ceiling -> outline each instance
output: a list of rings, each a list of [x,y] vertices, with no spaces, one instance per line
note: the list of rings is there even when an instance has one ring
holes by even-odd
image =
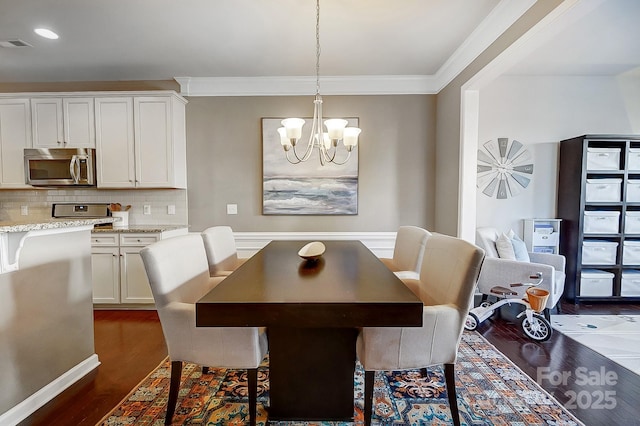
[[[0,0],[0,41],[21,40],[31,47],[0,47],[0,83],[95,81],[164,80],[180,77],[254,80],[268,78],[285,80],[300,76],[315,81],[315,2],[310,0],[69,0]],[[321,0],[321,79],[339,76],[348,79],[363,79],[384,76],[386,80],[411,78],[432,83],[426,91],[436,92],[446,84],[523,13],[535,0]],[[640,14],[640,0],[576,0],[583,5],[581,14],[567,13],[529,55],[508,71],[514,74],[616,74],[640,66],[640,26],[634,22]],[[32,32],[37,26],[52,29],[60,35],[59,40],[46,40]]]
[[[637,21],[640,16],[640,0],[580,0],[576,5],[550,25],[532,42],[528,53],[516,64],[507,71],[507,74],[597,76],[614,76],[640,69],[640,26]]]

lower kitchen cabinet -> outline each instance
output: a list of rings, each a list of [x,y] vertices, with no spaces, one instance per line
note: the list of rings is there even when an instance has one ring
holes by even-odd
[[[122,305],[122,307],[137,305],[152,305],[154,301],[140,252],[146,246],[159,240],[186,233],[188,229],[184,228],[169,232],[145,233],[93,233],[92,238],[92,266],[93,288],[93,303],[97,305]]]
[[[119,247],[103,247],[94,245],[92,248],[92,271],[93,293],[93,303],[97,304],[102,303],[120,303],[120,268]],[[92,238],[93,243],[96,238]]]

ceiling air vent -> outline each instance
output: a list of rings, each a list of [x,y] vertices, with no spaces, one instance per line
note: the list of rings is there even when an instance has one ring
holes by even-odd
[[[19,39],[13,39],[11,40],[0,40],[0,47],[5,48],[18,48],[27,47],[31,47],[33,46]]]

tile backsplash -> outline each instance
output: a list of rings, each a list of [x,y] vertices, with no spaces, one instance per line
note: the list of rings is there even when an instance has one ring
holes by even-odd
[[[119,203],[124,206],[131,205],[129,216],[129,225],[154,225],[158,224],[177,225],[188,225],[187,189],[124,190],[76,189],[55,189],[15,190],[6,190],[0,191],[0,222],[6,221],[42,220],[51,218],[52,203]],[[150,214],[144,215],[144,205],[150,206]],[[175,206],[175,214],[168,214],[169,206]],[[24,205],[28,211],[28,215],[23,215]]]

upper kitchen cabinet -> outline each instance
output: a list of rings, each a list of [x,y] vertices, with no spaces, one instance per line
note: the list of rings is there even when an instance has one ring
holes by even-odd
[[[121,188],[135,188],[135,168],[134,145],[133,114],[133,97],[106,97],[95,99],[96,117],[96,163],[97,183],[98,187]]]
[[[21,99],[0,99],[0,188],[30,188],[25,182],[24,164],[23,160],[24,154],[24,149],[31,147],[31,120],[30,103],[28,98]]]
[[[94,97],[43,97],[31,99],[33,143],[33,148],[56,148],[77,147],[90,148],[95,147],[95,130]]]
[[[186,154],[185,99],[176,95],[156,96],[138,96],[118,98],[96,98],[96,121],[97,135],[96,139],[97,159],[98,187],[107,188],[186,188]]]

